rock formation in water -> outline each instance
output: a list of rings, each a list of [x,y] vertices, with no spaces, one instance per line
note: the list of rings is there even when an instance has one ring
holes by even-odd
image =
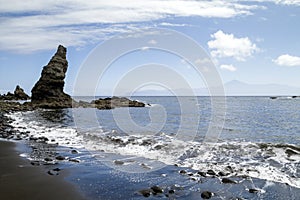
[[[0,100],[29,100],[30,98],[19,85],[17,85],[15,90],[14,93],[8,92],[5,96],[5,94],[1,96],[0,94]]]
[[[111,97],[113,98],[108,97],[108,98],[101,99],[101,98],[97,100],[92,101],[91,104],[95,105],[93,106],[99,109],[111,109],[119,107],[145,107],[145,105],[144,103],[133,100],[127,99],[129,98],[121,97]]]
[[[67,49],[61,45],[59,45],[57,51],[50,61],[43,69],[40,78],[31,91],[32,93],[32,103],[35,107],[48,108],[65,108],[72,107],[72,98],[67,94],[63,92],[65,82],[64,81],[66,74],[68,66],[68,62],[66,58]]]
[[[31,110],[37,108],[64,108],[79,107],[105,109],[111,109],[119,107],[143,107],[146,105],[141,102],[131,100],[124,97],[114,97],[110,98],[100,99],[90,102],[79,101],[79,102],[74,101],[68,94],[64,93],[64,86],[65,84],[64,79],[65,79],[68,66],[68,62],[66,58],[67,49],[61,45],[59,45],[57,51],[46,66],[44,66],[39,80],[34,86],[31,91],[32,92],[31,101],[21,105],[17,104],[6,104],[2,106],[4,108],[9,111],[10,110]],[[18,86],[13,94],[9,92],[5,97],[11,100],[25,100],[29,98],[29,96],[25,94],[23,89]],[[3,96],[0,96],[0,101],[1,99]]]

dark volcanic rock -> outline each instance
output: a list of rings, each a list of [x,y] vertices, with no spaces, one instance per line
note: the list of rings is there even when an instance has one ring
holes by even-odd
[[[121,97],[110,97],[108,98],[100,99],[92,101],[91,104],[95,107],[99,109],[110,109],[120,107],[145,107],[145,105],[144,103],[133,100],[127,99],[129,98]]]
[[[201,193],[201,197],[204,199],[210,199],[212,196],[212,192],[208,191],[205,191]]]
[[[115,160],[114,163],[116,165],[123,165],[125,163],[123,161]]]
[[[212,175],[212,176],[217,175],[214,171],[209,169],[207,172],[207,174]]]
[[[67,94],[63,92],[65,82],[64,81],[66,74],[68,66],[68,62],[66,58],[66,53],[67,51],[65,47],[59,45],[57,51],[48,64],[43,68],[40,79],[38,81],[35,85],[32,90],[32,103],[35,107],[48,108],[63,108],[72,107],[72,98]]]
[[[30,99],[30,98],[19,85],[17,85],[15,91],[14,90],[14,95],[16,100],[26,100]]]
[[[237,184],[237,182],[228,178],[223,178],[222,181],[222,183],[229,184]]]
[[[259,189],[251,188],[253,189],[249,189],[249,193],[257,193],[261,191]]]
[[[5,96],[5,94],[1,96],[0,94],[0,100],[29,100],[30,98],[19,85],[17,85],[15,90],[14,93],[8,92]]]
[[[27,103],[22,104],[18,102],[10,102],[0,101],[0,110],[6,113],[14,111],[28,111],[33,109],[30,103],[27,102]]]
[[[144,190],[140,190],[139,193],[145,197],[149,197],[151,195],[152,191],[151,189],[142,189]]]
[[[289,158],[290,156],[299,154],[299,153],[292,149],[286,149],[285,153],[288,155]]]
[[[154,193],[163,193],[163,189],[158,186],[152,186],[151,189],[152,189]]]

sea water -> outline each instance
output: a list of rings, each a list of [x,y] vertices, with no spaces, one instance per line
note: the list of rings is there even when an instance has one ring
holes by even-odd
[[[75,148],[80,152],[85,152],[75,158],[81,161],[79,171],[86,173],[80,175],[79,185],[89,197],[97,199],[125,199],[130,198],[137,199],[145,197],[135,196],[135,191],[152,184],[162,185],[166,188],[182,183],[187,192],[183,192],[176,198],[187,199],[199,198],[195,194],[204,188],[218,191],[216,197],[223,199],[240,196],[248,198],[298,199],[300,194],[300,98],[294,98],[281,97],[277,99],[271,99],[267,97],[226,97],[226,115],[223,122],[221,118],[213,126],[218,127],[221,131],[217,142],[204,142],[210,124],[212,119],[213,105],[210,97],[182,97],[184,101],[174,97],[131,97],[150,105],[142,108],[117,108],[113,110],[99,110],[91,108],[80,108],[56,110],[39,110],[9,114],[15,120],[12,125],[17,129],[28,131],[30,136],[36,137],[43,136],[49,139],[49,143],[57,144],[62,148]],[[209,169],[216,171],[225,171],[229,166],[234,170],[234,177],[244,176],[251,177],[244,182],[240,180],[242,186],[234,186],[232,190],[226,186],[216,184],[216,180],[208,179],[204,181],[198,177],[194,177],[198,184],[191,182],[177,173],[175,166],[193,171],[205,171]],[[245,191],[251,187],[260,188],[260,194],[251,197]],[[90,101],[94,97],[77,97],[77,99]],[[188,135],[192,134],[194,138],[184,139],[184,132]],[[199,119],[194,118],[193,112],[198,113]],[[177,137],[180,131],[181,137]]]

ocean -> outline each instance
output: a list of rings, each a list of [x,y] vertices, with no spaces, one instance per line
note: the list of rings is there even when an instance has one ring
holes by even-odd
[[[68,180],[75,184],[88,199],[145,199],[140,191],[155,186],[162,187],[163,193],[153,193],[147,198],[152,199],[200,199],[203,191],[209,191],[213,194],[212,199],[300,199],[300,98],[280,97],[274,100],[267,97],[226,97],[224,118],[213,114],[221,105],[212,105],[211,97],[130,97],[150,105],[142,108],[118,108],[111,110],[99,110],[91,108],[80,108],[56,110],[40,110],[13,113],[8,115],[13,119],[12,126],[16,129],[29,134],[25,143],[28,148],[23,148],[20,155],[34,161],[44,159],[45,155],[52,158],[57,155],[61,155],[68,159],[59,162],[62,168],[72,169]],[[210,130],[220,131],[215,137],[213,142],[206,141]],[[30,138],[46,137],[48,141],[46,147]],[[90,101],[94,97],[77,97],[74,99]],[[223,183],[223,177],[230,178],[234,183]]]

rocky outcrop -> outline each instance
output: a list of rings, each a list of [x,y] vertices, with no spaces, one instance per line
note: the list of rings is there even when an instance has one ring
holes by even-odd
[[[14,93],[9,92],[5,95],[0,96],[0,100],[29,100],[30,98],[19,85],[17,85],[15,90]]]
[[[94,108],[95,107],[99,109],[111,109],[119,107],[145,107],[145,105],[144,103],[133,100],[127,99],[129,98],[121,97],[110,97],[112,98],[107,98],[101,99],[101,98],[97,100],[92,101],[91,104],[94,104]]]
[[[79,101],[78,103],[74,103],[73,106],[78,107],[88,108],[90,107],[99,109],[103,110],[104,109],[112,109],[120,107],[145,107],[145,103],[133,100],[131,100],[125,97],[117,97],[113,96],[115,97],[101,98],[94,100],[89,103],[90,102]]]
[[[17,100],[29,100],[30,98],[19,85],[17,85],[15,91],[14,90],[14,95]]]
[[[57,51],[48,64],[43,68],[40,79],[38,81],[34,86],[32,90],[32,103],[35,107],[48,108],[65,108],[72,107],[72,98],[67,94],[63,92],[65,82],[64,81],[66,74],[68,66],[68,62],[66,58],[66,54],[67,52],[66,48],[59,44]]]

